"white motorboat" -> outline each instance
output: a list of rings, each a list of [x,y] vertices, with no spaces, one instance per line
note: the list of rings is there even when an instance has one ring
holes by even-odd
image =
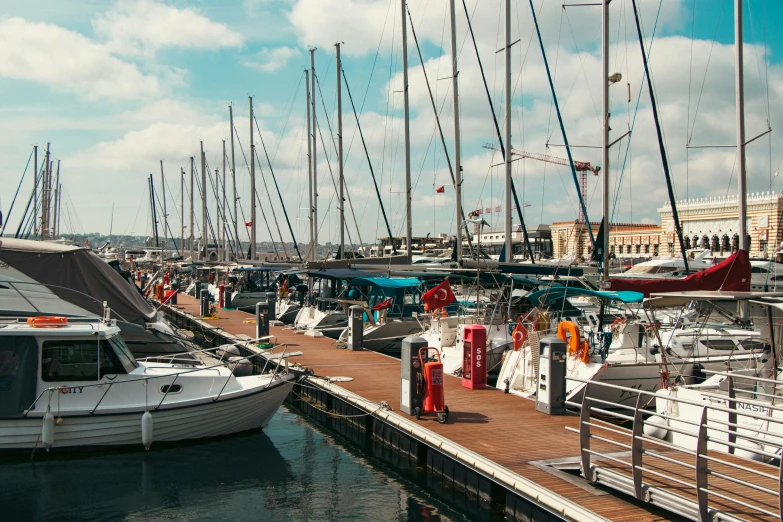
[[[234,358],[212,366],[179,363],[175,356],[165,362],[137,361],[132,356],[113,321],[93,319],[81,320],[42,316],[15,320],[4,320],[0,330],[0,450],[18,450],[145,445],[219,436],[265,427],[293,386],[294,376],[284,372],[269,374],[240,376],[234,369],[241,366],[248,370],[247,358]]]

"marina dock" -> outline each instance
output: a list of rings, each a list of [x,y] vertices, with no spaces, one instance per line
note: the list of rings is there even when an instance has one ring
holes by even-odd
[[[671,519],[672,514],[624,495],[591,485],[576,474],[561,470],[565,467],[579,469],[579,436],[565,428],[579,428],[578,415],[550,416],[536,411],[534,401],[507,394],[495,388],[472,390],[463,388],[458,378],[450,376],[445,384],[446,402],[451,412],[447,424],[439,424],[433,416],[422,416],[420,421],[399,411],[400,393],[400,360],[375,352],[338,349],[334,340],[301,335],[286,327],[272,326],[271,334],[290,351],[304,352],[288,362],[312,370],[313,375],[303,375],[295,391],[315,417],[344,416],[348,430],[357,430],[381,439],[401,453],[427,467],[428,471],[451,487],[464,490],[485,504],[502,504],[508,516],[521,520],[623,520],[646,521]],[[227,342],[240,341],[255,336],[254,315],[232,310],[219,310],[218,318],[205,321],[198,317],[198,302],[190,296],[179,295],[177,305],[163,307],[172,321],[184,328],[203,329]],[[593,442],[593,449],[617,453],[615,446]],[[330,378],[343,377],[350,379],[331,383]]]

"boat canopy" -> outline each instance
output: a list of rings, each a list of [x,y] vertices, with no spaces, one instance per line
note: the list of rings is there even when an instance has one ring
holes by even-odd
[[[536,306],[545,306],[555,301],[561,300],[565,298],[579,296],[592,297],[607,301],[618,301],[624,303],[639,303],[645,298],[643,293],[631,291],[597,291],[573,287],[568,287],[557,286],[533,292],[527,295],[528,299]]]
[[[382,288],[396,289],[401,288],[419,287],[421,285],[421,281],[416,278],[398,278],[376,277],[361,277],[355,279],[350,282],[349,286],[370,286]]]
[[[64,300],[99,316],[103,315],[103,301],[107,302],[116,318],[143,326],[148,322],[154,321],[157,315],[156,311],[143,297],[140,292],[104,261],[92,252],[83,248],[26,240],[3,238],[0,242],[0,260],[21,272],[29,278],[45,285],[56,295]]]
[[[261,267],[251,267],[244,266],[233,269],[233,272],[279,272],[281,268]]]
[[[635,279],[615,278],[610,280],[612,290],[630,290],[642,292],[647,296],[654,294],[676,292],[683,292],[709,290],[729,292],[749,292],[751,283],[751,267],[747,250],[739,250],[723,261],[705,270],[691,274],[684,278],[652,279]]]
[[[11,316],[48,315],[75,317],[90,317],[96,315],[88,311],[64,300],[55,295],[50,289],[8,265],[0,265],[0,315]]]
[[[307,274],[312,277],[319,278],[323,278],[337,280],[352,280],[361,277],[369,278],[377,275],[370,272],[348,269],[329,269],[325,270],[318,270],[308,271]]]

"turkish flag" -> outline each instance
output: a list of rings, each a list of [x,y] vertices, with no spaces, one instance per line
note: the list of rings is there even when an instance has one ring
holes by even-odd
[[[517,351],[521,348],[528,337],[528,331],[522,324],[521,317],[517,324],[512,333],[514,351]]]
[[[450,286],[448,279],[447,279],[421,296],[426,311],[433,310],[445,307],[456,300]]]
[[[436,189],[436,193],[444,193],[445,191],[445,186],[442,186]]]
[[[252,222],[245,222],[245,226],[247,227],[251,227],[252,226]]]
[[[378,311],[390,308],[392,307],[392,300],[393,299],[389,298],[372,307],[371,311]]]

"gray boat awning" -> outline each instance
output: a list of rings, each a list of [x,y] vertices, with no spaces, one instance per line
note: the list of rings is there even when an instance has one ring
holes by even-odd
[[[0,315],[9,316],[51,315],[74,317],[79,316],[95,316],[91,312],[61,299],[50,290],[12,267],[4,263],[0,263]]]
[[[680,306],[684,306],[693,301],[741,301],[760,300],[764,298],[783,298],[783,293],[759,292],[721,291],[688,291],[684,292],[652,293],[649,298],[644,301],[644,306],[648,308],[656,307],[656,308]]]

